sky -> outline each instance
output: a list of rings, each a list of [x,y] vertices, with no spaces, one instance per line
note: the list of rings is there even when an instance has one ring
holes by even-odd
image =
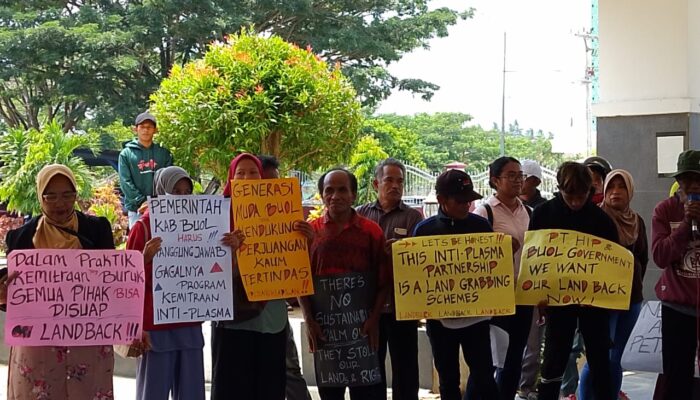
[[[590,0],[538,0],[534,1],[512,0],[438,0],[431,3],[431,7],[446,6],[460,11],[472,6],[475,10],[473,18],[460,22],[450,28],[450,36],[431,40],[429,49],[418,49],[404,56],[400,61],[389,66],[389,72],[400,78],[420,78],[442,86],[429,102],[409,93],[396,91],[379,106],[378,113],[413,114],[423,112],[461,112],[473,115],[473,122],[489,130],[495,121],[500,127],[503,71],[503,39],[506,32],[505,125],[517,119],[521,128],[554,133],[554,152],[585,154],[587,141],[586,86],[582,83],[586,66],[586,53],[584,40],[574,34],[590,29],[591,21]]]

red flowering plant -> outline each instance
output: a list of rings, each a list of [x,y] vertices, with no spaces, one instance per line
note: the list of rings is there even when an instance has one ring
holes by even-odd
[[[94,189],[93,196],[87,201],[80,202],[81,209],[87,214],[106,218],[110,223],[112,230],[115,247],[119,248],[126,242],[128,230],[128,218],[122,211],[122,206],[118,195],[117,194],[115,183],[108,181]]]
[[[7,253],[7,248],[5,240],[7,233],[11,230],[16,229],[22,226],[24,219],[19,216],[11,214],[7,214],[0,216],[0,249],[3,253]]]

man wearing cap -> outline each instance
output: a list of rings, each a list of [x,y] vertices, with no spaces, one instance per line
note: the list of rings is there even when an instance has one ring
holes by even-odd
[[[128,212],[130,229],[140,216],[139,210],[148,196],[153,194],[153,179],[155,170],[172,165],[172,155],[168,150],[154,142],[153,138],[157,130],[155,117],[147,111],[136,116],[134,131],[138,134],[135,139],[126,143],[119,156],[119,167],[120,187],[124,197],[124,205]]]
[[[538,187],[541,183],[542,179],[542,171],[540,166],[536,161],[530,160],[523,160],[521,164],[522,172],[527,176],[522,186],[520,198],[525,205],[533,209],[547,200],[542,197]]]
[[[438,371],[441,400],[461,400],[460,387],[459,350],[461,346],[465,360],[469,367],[471,375],[475,383],[474,394],[483,399],[496,399],[500,396],[493,375],[489,321],[489,317],[470,317],[449,319],[427,320],[427,331],[432,347],[435,367]],[[471,202],[483,197],[474,191],[470,176],[462,170],[448,170],[438,177],[436,183],[436,191],[439,208],[438,214],[419,223],[414,232],[414,236],[448,235],[492,232],[491,226],[486,219],[469,212]]]
[[[378,352],[384,386],[386,390],[386,379],[384,365],[388,347],[390,351],[392,371],[392,398],[396,400],[418,400],[419,382],[418,357],[418,321],[397,321],[393,304],[393,291],[392,289],[380,319],[379,351]],[[378,195],[377,201],[357,207],[357,213],[379,224],[383,231],[388,244],[410,236],[417,225],[423,218],[419,211],[410,207],[402,201],[405,173],[405,166],[399,161],[389,157],[376,165],[373,185]],[[390,258],[391,248],[387,245],[387,250]]]
[[[700,150],[687,150],[679,155],[675,177],[680,189],[675,195],[662,201],[655,207],[652,218],[652,253],[654,261],[663,271],[656,286],[656,294],[662,302],[662,354],[664,375],[666,382],[662,388],[656,388],[664,400],[693,398],[692,393],[694,366],[698,345],[698,322],[700,303],[700,241],[697,225],[700,220],[700,201],[696,200],[700,194]]]

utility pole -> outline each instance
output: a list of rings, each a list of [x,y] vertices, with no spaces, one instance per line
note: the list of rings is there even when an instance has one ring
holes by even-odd
[[[505,157],[505,96],[506,74],[506,45],[507,41],[506,36],[506,32],[504,32],[503,39],[503,56],[502,95],[501,135],[500,136],[500,155]]]
[[[591,60],[591,53],[595,50],[589,45],[589,41],[591,42],[597,38],[597,36],[588,31],[584,30],[580,33],[576,33],[575,36],[583,38],[586,54],[586,65],[584,77],[580,82],[585,85],[586,89],[586,132],[587,136],[586,151],[586,156],[592,155],[593,146],[592,129],[591,102],[590,86],[594,78],[595,72]]]

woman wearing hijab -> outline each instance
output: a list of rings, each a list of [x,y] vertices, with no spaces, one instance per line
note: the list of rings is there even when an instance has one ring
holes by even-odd
[[[169,400],[171,393],[173,399],[203,400],[205,396],[203,355],[202,351],[204,344],[201,326],[201,322],[164,324],[155,325],[153,319],[152,270],[152,261],[154,256],[160,249],[162,241],[160,237],[150,237],[150,215],[148,209],[135,224],[130,231],[126,248],[143,252],[146,282],[144,309],[144,331],[146,351],[142,353],[137,369],[137,390],[136,399],[141,400]],[[179,167],[171,166],[156,171],[154,178],[154,196],[179,195],[191,195],[193,190],[193,182],[185,170]]]
[[[113,400],[112,381],[114,364],[113,349],[109,346],[52,346],[30,347],[15,346],[10,348],[8,387],[8,400],[41,399],[55,399],[77,400],[90,399]],[[8,233],[6,237],[8,252],[23,249],[114,249],[111,227],[106,218],[89,216],[75,210],[78,186],[71,170],[64,165],[52,164],[41,169],[37,176],[37,193],[43,214],[33,218],[21,227]],[[6,291],[2,290],[0,294],[0,305],[6,305]],[[15,275],[2,279],[3,290]]]
[[[610,364],[611,382],[614,398],[618,397],[622,383],[622,374],[621,359],[628,340],[640,312],[643,299],[642,290],[642,284],[648,261],[648,245],[644,221],[630,206],[634,191],[633,179],[629,172],[621,169],[616,169],[607,174],[604,184],[604,199],[601,207],[610,217],[616,225],[620,244],[632,252],[634,259],[634,268],[629,310],[624,311],[610,310],[610,336],[613,341],[613,346],[610,352]],[[584,400],[593,399],[591,380],[587,363],[581,372],[580,391],[580,397]]]
[[[237,262],[236,251],[245,240],[245,236],[242,230],[234,229],[231,221],[232,231],[225,234],[222,243],[231,247],[233,252],[234,302],[234,321],[215,321],[212,333],[212,381],[211,396],[212,400],[244,399],[249,400],[285,400],[286,366],[286,339],[287,309],[285,300],[273,300],[265,302],[249,302],[243,289]],[[241,179],[262,179],[262,165],[258,158],[248,153],[242,153],[231,161],[228,178],[223,194],[227,197],[231,196],[231,181]],[[314,235],[309,224],[303,221],[296,221],[293,228],[310,238]]]

